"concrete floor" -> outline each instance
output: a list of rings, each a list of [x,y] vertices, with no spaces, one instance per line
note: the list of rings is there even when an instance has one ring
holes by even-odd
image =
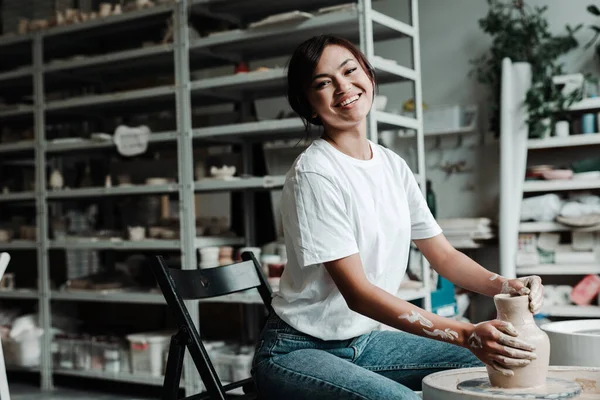
[[[79,399],[92,400],[149,400],[149,397],[137,397],[109,394],[98,392],[89,392],[73,389],[57,388],[51,392],[42,392],[38,387],[26,384],[16,383],[14,384],[10,384],[10,392],[11,400],[75,400]],[[158,393],[155,399],[159,398]]]

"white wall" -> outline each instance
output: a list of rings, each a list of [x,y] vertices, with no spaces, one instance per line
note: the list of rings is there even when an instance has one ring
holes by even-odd
[[[464,141],[465,146],[456,149],[457,140],[448,139],[441,143],[441,150],[434,150],[436,143],[434,139],[426,139],[428,175],[438,196],[438,217],[481,216],[496,217],[498,189],[498,146],[492,135],[486,134],[488,126],[488,90],[476,82],[475,78],[467,76],[471,66],[469,61],[483,54],[492,42],[479,28],[478,19],[486,15],[488,7],[486,0],[419,0],[421,47],[421,65],[424,103],[431,105],[458,104],[463,105],[478,104],[480,109],[479,136]],[[549,6],[546,13],[552,32],[562,33],[566,24],[574,26],[580,23],[586,24],[577,35],[581,47],[564,58],[566,72],[589,71],[600,73],[600,62],[593,60],[593,49],[583,50],[583,46],[592,36],[592,31],[586,26],[595,21],[585,8],[594,1],[586,0],[527,0],[529,6]],[[381,89],[380,93],[387,95],[395,108],[399,108],[403,101],[411,97],[411,89],[404,84]],[[449,176],[434,165],[443,160],[454,162],[465,159],[474,172]],[[405,43],[379,46],[380,55],[405,61],[410,49]],[[405,9],[396,1],[374,2],[378,10],[393,14],[397,8]],[[396,142],[395,150],[410,160],[410,152],[402,150],[407,145],[405,139],[403,143]],[[465,189],[473,184],[474,190]]]

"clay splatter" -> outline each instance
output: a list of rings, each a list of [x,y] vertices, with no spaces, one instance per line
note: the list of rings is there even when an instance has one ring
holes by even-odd
[[[443,339],[449,340],[452,341],[457,340],[459,336],[458,333],[448,328],[444,330],[436,329],[432,332],[425,329],[423,329],[424,332],[430,336],[439,336]]]
[[[503,322],[503,326],[507,332],[515,336],[518,336],[518,333],[512,324],[513,323],[507,322]]]
[[[498,274],[494,274],[493,276],[488,279],[491,281],[492,281],[496,280],[499,276]]]
[[[413,323],[417,322],[422,326],[429,328],[433,328],[433,323],[424,317],[420,314],[413,310],[408,314],[403,314],[398,317],[398,318],[402,319],[406,319],[410,322]]]
[[[483,347],[481,338],[478,336],[476,332],[473,332],[470,336],[468,340],[468,343],[471,348],[481,348]]]

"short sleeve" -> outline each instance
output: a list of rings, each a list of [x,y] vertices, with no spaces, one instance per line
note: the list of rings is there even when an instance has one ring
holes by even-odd
[[[443,231],[433,216],[419,187],[414,175],[404,160],[402,160],[403,168],[403,173],[406,193],[410,211],[411,223],[411,240],[427,239],[439,235]]]
[[[346,257],[359,252],[352,222],[348,214],[342,191],[331,179],[315,172],[297,172],[285,185],[282,193],[281,208],[283,229],[287,245],[293,246],[299,263],[303,266],[318,264]]]

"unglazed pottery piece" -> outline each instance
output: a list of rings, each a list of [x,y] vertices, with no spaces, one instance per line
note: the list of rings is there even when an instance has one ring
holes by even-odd
[[[532,314],[529,309],[529,300],[528,296],[512,296],[505,294],[494,295],[494,301],[497,311],[497,319],[511,323],[519,334],[517,338],[535,346],[534,354],[538,357],[528,365],[523,367],[518,367],[512,368],[514,376],[505,376],[491,367],[487,367],[489,378],[492,386],[503,388],[529,388],[545,385],[549,363],[550,351],[550,343],[547,335],[536,325]]]
[[[428,376],[423,380],[423,400],[468,400],[491,399],[495,400],[524,399],[554,400],[559,399],[596,400],[600,399],[600,368],[568,367],[550,367],[548,371],[548,377],[545,385],[534,388],[522,388],[508,389],[486,386],[486,370],[482,368],[470,368],[451,370],[435,373]]]
[[[63,188],[64,182],[63,177],[59,170],[55,169],[50,176],[49,183],[50,183],[50,187],[54,190],[58,190]]]

